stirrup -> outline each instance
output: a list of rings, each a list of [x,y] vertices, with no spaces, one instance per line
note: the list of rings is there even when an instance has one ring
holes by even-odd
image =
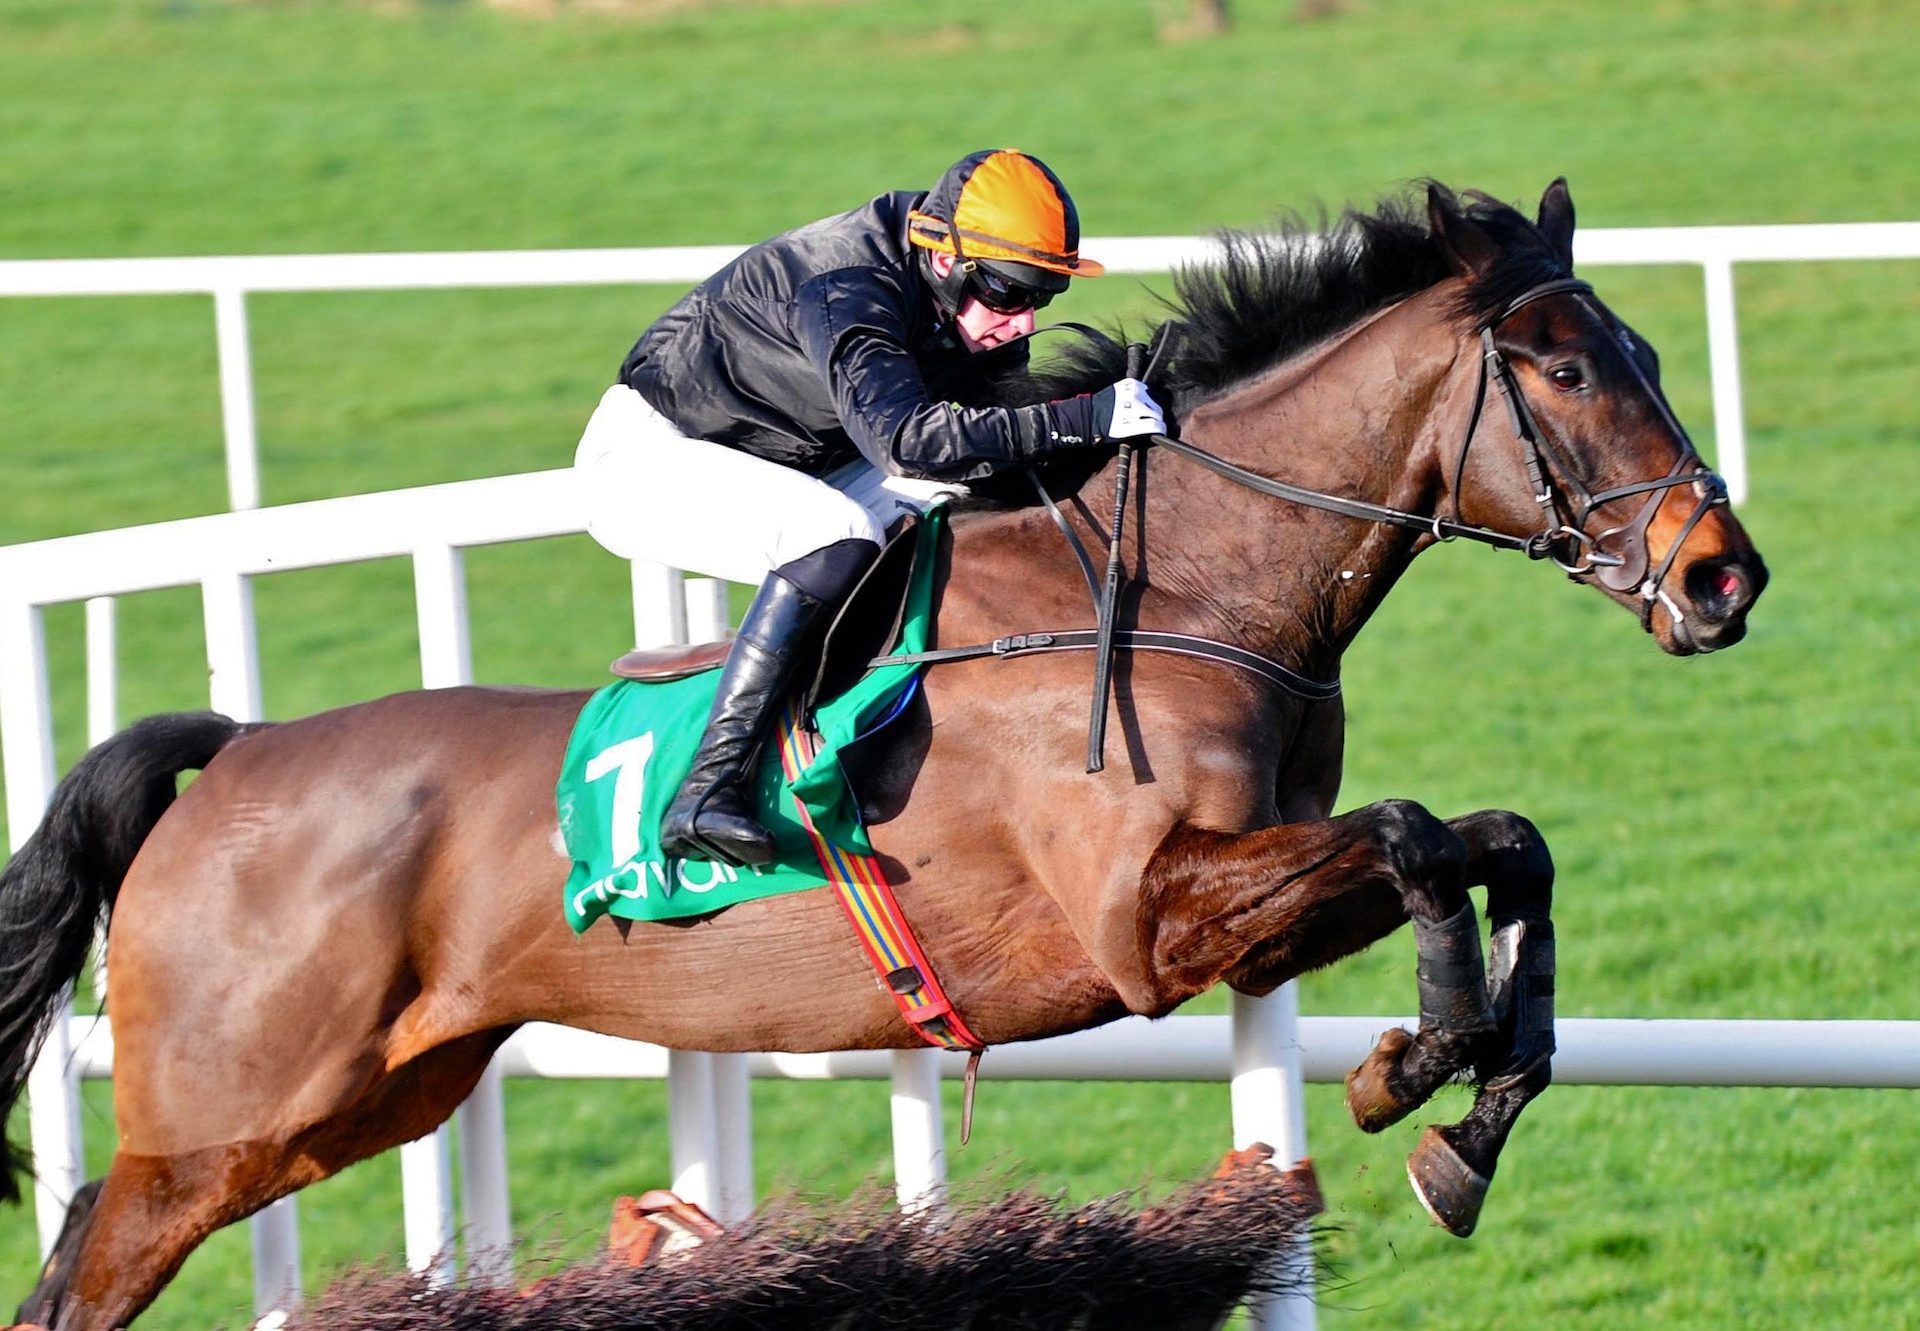
[[[737,868],[751,867],[772,862],[778,851],[772,832],[759,822],[735,783],[721,782],[711,787],[696,798],[692,811],[681,819],[685,827],[669,830],[673,819],[671,808],[662,821],[662,851],[670,855],[689,858],[688,850],[697,851],[699,858]],[[731,797],[739,811],[713,811],[712,816],[734,820],[756,830],[765,841],[766,854],[758,858],[739,854],[733,847],[741,843],[720,841],[701,827],[702,818],[710,815],[709,802],[724,792]],[[759,843],[750,841],[747,849],[758,851]]]

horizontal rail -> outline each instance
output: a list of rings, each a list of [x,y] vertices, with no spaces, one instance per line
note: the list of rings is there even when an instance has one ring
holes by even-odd
[[[210,572],[245,576],[406,555],[430,546],[466,547],[582,532],[585,509],[573,471],[563,468],[201,516],[0,547],[0,584],[14,599],[41,606],[103,595],[119,595],[199,582]]]
[[[453,252],[18,260],[0,261],[0,296],[190,294],[226,291],[283,292],[634,284],[686,284],[700,281],[743,252],[741,244],[673,247]],[[1587,229],[1575,234],[1576,262],[1595,265],[1920,258],[1920,222]],[[1088,237],[1082,247],[1116,273],[1152,273],[1208,258],[1214,243],[1204,236]]]
[[[1565,1018],[1557,1022],[1553,1073],[1556,1084],[1663,1086],[1920,1089],[1920,1021]],[[996,1080],[1227,1082],[1231,1071],[1231,1019],[1226,1016],[1176,1016],[1153,1022],[1141,1017],[1046,1040],[994,1046],[981,1065],[982,1076]],[[666,1078],[669,1051],[659,1046],[535,1022],[515,1034],[500,1051],[499,1065],[508,1077],[653,1080]],[[1307,1081],[1336,1084],[1369,1053],[1378,1034],[1393,1025],[1413,1029],[1412,1017],[1322,1016],[1300,1018],[1303,1070]],[[893,1066],[889,1050],[748,1055],[748,1068],[754,1077],[791,1080],[888,1079]],[[76,1070],[84,1077],[111,1076],[112,1040],[108,1019],[77,1015],[69,1020]],[[940,1058],[942,1075],[957,1079],[967,1056],[960,1052]]]

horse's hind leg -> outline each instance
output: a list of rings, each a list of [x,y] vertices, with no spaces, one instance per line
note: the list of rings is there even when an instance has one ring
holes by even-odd
[[[36,1290],[56,1296],[35,1307],[43,1324],[59,1331],[109,1331],[126,1325],[151,1303],[193,1251],[213,1231],[371,1155],[426,1134],[446,1119],[471,1090],[506,1032],[486,1032],[443,1044],[376,1078],[362,1093],[324,1119],[272,1139],[237,1142],[165,1155],[117,1154],[86,1222],[77,1255],[65,1274],[64,1288]]]
[[[1505,1143],[1521,1110],[1550,1083],[1554,1040],[1554,935],[1550,912],[1553,866],[1544,841],[1526,819],[1504,811],[1486,811],[1451,820],[1450,825],[1473,848],[1468,880],[1486,883],[1493,944],[1488,973],[1489,995],[1499,1022],[1499,1036],[1485,1047],[1475,1067],[1479,1090],[1471,1111],[1456,1125],[1427,1127],[1408,1162],[1409,1179],[1432,1217],[1456,1236],[1471,1234]]]

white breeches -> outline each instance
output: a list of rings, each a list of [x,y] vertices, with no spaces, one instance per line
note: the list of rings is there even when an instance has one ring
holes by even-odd
[[[964,486],[887,475],[860,457],[820,479],[735,449],[685,436],[634,389],[619,384],[607,390],[583,433],[574,461],[588,515],[587,530],[603,547],[627,559],[648,561],[737,582],[759,584],[769,571],[816,550],[853,537],[880,543],[888,526],[904,513],[924,511],[942,499],[966,493]]]

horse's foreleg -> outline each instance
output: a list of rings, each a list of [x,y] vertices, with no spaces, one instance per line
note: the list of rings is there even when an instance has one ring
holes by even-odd
[[[1553,864],[1544,840],[1524,817],[1497,810],[1466,815],[1448,823],[1470,847],[1468,882],[1486,884],[1493,943],[1488,973],[1489,995],[1499,1023],[1499,1036],[1486,1045],[1475,1067],[1479,1090],[1471,1111],[1456,1125],[1428,1127],[1408,1161],[1409,1177],[1428,1212],[1452,1233],[1463,1236],[1472,1232],[1501,1151],[1521,1110],[1550,1083],[1554,1035],[1554,932],[1550,914]]]
[[[1456,1234],[1471,1232],[1501,1148],[1521,1108],[1547,1084],[1552,1041],[1551,859],[1537,831],[1519,815],[1493,810],[1443,823],[1414,803],[1388,800],[1324,822],[1289,824],[1236,836],[1181,826],[1168,836],[1148,868],[1142,925],[1153,967],[1169,998],[1183,997],[1221,978],[1254,993],[1363,949],[1411,918],[1415,922],[1421,1016],[1415,1035],[1395,1027],[1348,1081],[1348,1104],[1360,1126],[1377,1131],[1413,1111],[1452,1076],[1471,1068],[1483,1086],[1473,1108],[1460,1124],[1428,1130],[1409,1164],[1415,1188],[1432,1214]],[[1466,890],[1485,884],[1494,939],[1491,975],[1483,965],[1478,923]]]
[[[1483,1058],[1490,1042],[1496,1039],[1497,1019],[1488,991],[1477,917],[1465,889],[1486,881],[1488,857],[1482,845],[1447,825],[1463,849],[1447,891],[1431,893],[1426,903],[1410,895],[1407,904],[1416,939],[1419,1022],[1413,1035],[1396,1026],[1383,1034],[1371,1055],[1347,1077],[1347,1104],[1356,1124],[1367,1132],[1381,1131],[1427,1101],[1446,1081]],[[1433,916],[1450,904],[1457,907],[1442,919]]]
[[[1222,978],[1255,993],[1361,950],[1412,918],[1418,943],[1422,1020],[1417,1035],[1395,1030],[1357,1074],[1350,1100],[1363,1127],[1380,1127],[1409,1111],[1472,1061],[1496,1027],[1486,992],[1476,916],[1462,881],[1469,847],[1445,824],[1411,801],[1385,801],[1324,822],[1286,824],[1236,836],[1181,827],[1170,834],[1149,866],[1145,907],[1152,922],[1150,960],[1171,993],[1181,997]]]

